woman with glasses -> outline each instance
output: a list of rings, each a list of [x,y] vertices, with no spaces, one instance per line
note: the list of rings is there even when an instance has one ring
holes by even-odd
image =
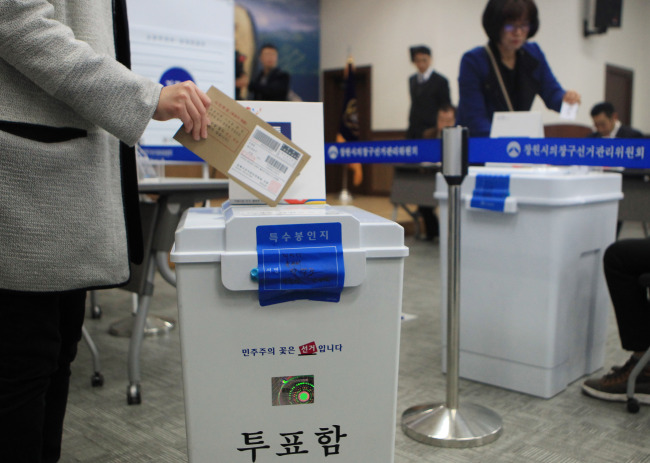
[[[535,43],[526,41],[535,35],[539,27],[538,10],[533,0],[489,0],[482,17],[482,25],[489,38],[488,45],[477,47],[465,53],[461,60],[459,76],[459,92],[458,123],[469,128],[470,137],[489,137],[493,113],[497,111],[528,111],[532,105],[535,95],[540,95],[548,108],[559,112],[563,100],[571,104],[580,102],[580,95],[573,90],[565,91],[558,82],[552,72],[540,47]]]

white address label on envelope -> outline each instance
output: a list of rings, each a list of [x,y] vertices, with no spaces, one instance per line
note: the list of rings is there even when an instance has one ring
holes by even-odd
[[[299,163],[303,155],[299,152],[268,131],[257,125],[228,171],[228,176],[236,179],[274,201],[278,200],[278,197]]]

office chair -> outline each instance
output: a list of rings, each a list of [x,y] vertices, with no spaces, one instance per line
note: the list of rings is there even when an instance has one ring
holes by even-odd
[[[93,370],[93,374],[91,377],[91,387],[99,387],[103,386],[104,382],[104,378],[100,371],[101,370],[98,351],[92,339],[84,324],[82,327],[82,334],[83,338],[87,345],[90,351],[92,356]]]
[[[634,398],[635,383],[638,376],[648,363],[650,363],[650,349],[648,349],[637,363],[631,372],[628,379],[626,392],[627,398],[627,410],[631,413],[637,413],[640,409],[638,399]],[[650,273],[644,273],[639,278],[639,284],[646,289],[646,295],[649,302],[650,300]]]
[[[104,378],[100,371],[101,369],[98,350],[92,338],[86,328],[84,323],[82,326],[82,336],[91,353],[93,368],[93,374],[91,377],[91,387],[101,387],[104,383]],[[96,291],[89,291],[88,294],[90,302],[90,311],[92,319],[97,319],[101,317],[101,309],[96,300]]]

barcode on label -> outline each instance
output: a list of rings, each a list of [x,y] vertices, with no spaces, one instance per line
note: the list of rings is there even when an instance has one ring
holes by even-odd
[[[267,156],[266,160],[266,164],[267,163],[278,170],[279,170],[283,173],[286,173],[288,167],[274,158],[270,156]]]
[[[281,143],[279,141],[275,140],[271,137],[260,130],[256,130],[253,135],[253,137],[274,151],[277,151]]]
[[[295,160],[299,160],[301,156],[299,152],[294,149],[286,144],[283,144],[281,150],[283,152],[290,156]]]

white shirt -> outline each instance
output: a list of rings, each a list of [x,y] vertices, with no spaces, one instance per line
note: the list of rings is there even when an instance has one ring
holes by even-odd
[[[431,65],[424,73],[419,73],[418,71],[418,83],[421,83],[426,82],[434,71],[434,69]]]
[[[622,124],[618,119],[615,123],[613,130],[612,130],[608,136],[602,138],[616,138],[616,136]]]

